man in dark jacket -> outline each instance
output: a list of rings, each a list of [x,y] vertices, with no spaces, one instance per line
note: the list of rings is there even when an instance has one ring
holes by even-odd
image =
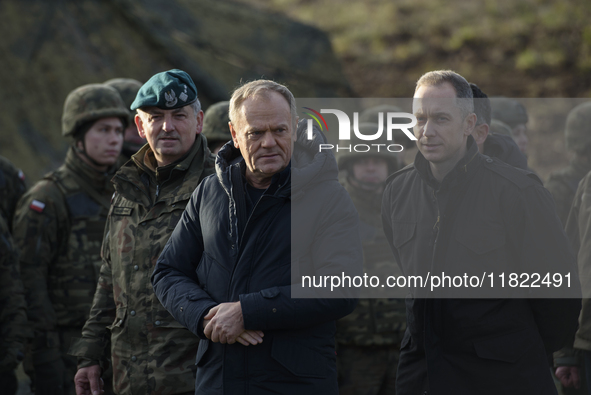
[[[345,190],[338,184],[336,163],[331,153],[318,152],[319,144],[325,141],[318,131],[312,140],[306,140],[305,121],[296,136],[297,117],[294,98],[287,88],[271,81],[260,80],[246,84],[235,91],[230,102],[230,126],[234,145],[226,144],[218,154],[216,162],[216,176],[209,177],[198,187],[158,261],[152,280],[156,295],[176,319],[201,338],[197,359],[196,394],[338,394],[334,343],[335,321],[354,310],[355,299],[292,299],[292,272],[296,283],[299,274],[313,267],[318,275],[346,272],[349,264],[362,264],[362,250],[359,237],[357,213]]]
[[[397,395],[440,394],[556,394],[547,359],[548,353],[560,348],[576,330],[580,300],[542,298],[556,296],[578,296],[578,282],[574,258],[555,212],[552,198],[534,175],[479,154],[471,133],[476,122],[470,86],[464,78],[449,70],[426,73],[418,82],[414,97],[413,110],[418,122],[415,131],[419,151],[413,163],[390,177],[384,195],[382,211],[385,232],[395,256],[405,275],[443,277],[442,272],[455,279],[466,272],[472,286],[474,277],[483,278],[483,288],[454,287],[449,283],[435,293],[416,287],[407,299],[407,331],[402,342],[396,390]],[[516,288],[516,281],[508,282],[511,273],[544,276],[548,273],[571,279],[570,288],[529,287],[533,282],[520,283],[529,288]],[[503,288],[501,273],[506,276]],[[441,295],[454,297],[442,300]]]

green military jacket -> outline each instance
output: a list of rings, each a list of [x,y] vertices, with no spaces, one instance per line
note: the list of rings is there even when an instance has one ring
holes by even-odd
[[[173,319],[154,294],[150,280],[156,261],[180,218],[194,190],[203,179],[214,172],[214,157],[207,148],[205,138],[198,134],[197,140],[187,155],[179,161],[152,171],[145,163],[144,157],[153,155],[149,146],[145,146],[132,157],[117,173],[113,180],[116,191],[109,214],[102,251],[103,262],[90,316],[83,329],[82,338],[71,347],[70,354],[79,357],[79,368],[98,364],[103,359],[110,339],[113,370],[113,384],[115,392],[121,395],[130,394],[174,394],[194,391],[195,366],[194,362],[199,340],[196,336]]]
[[[579,183],[591,169],[591,160],[580,156],[576,156],[567,167],[551,174],[545,186],[551,193],[555,201],[558,215],[564,227],[565,226]]]
[[[26,192],[25,178],[24,173],[20,170],[14,167],[14,165],[4,157],[0,156],[0,216],[2,216],[7,223],[9,228],[12,228],[12,218],[15,212],[18,200]]]
[[[17,354],[24,352],[24,344],[29,332],[27,322],[24,289],[21,281],[18,258],[18,251],[12,240],[6,221],[0,215],[0,334],[0,372],[7,372],[15,369],[18,363]]]
[[[589,198],[591,191],[591,171],[581,181],[572,204],[572,209],[568,218],[565,231],[577,256],[578,269],[582,292],[582,309],[579,318],[579,327],[575,335],[574,348],[591,351],[591,239],[590,235],[591,229],[591,202]]]
[[[38,364],[53,361],[66,353],[68,345],[60,344],[60,332],[81,330],[91,306],[101,261],[100,252],[103,232],[113,188],[109,181],[112,174],[98,172],[86,163],[70,147],[64,164],[55,171],[50,173],[32,187],[20,200],[14,220],[14,239],[21,252],[20,262],[23,281],[27,295],[28,309],[28,318],[35,332],[33,344],[33,363]]]
[[[341,345],[374,346],[396,345],[401,342],[406,326],[406,311],[404,299],[383,299],[360,299],[356,309],[349,315],[337,321],[337,331],[336,335],[337,343]],[[385,273],[389,275],[398,276],[403,274],[395,261],[383,230],[381,218],[381,205],[382,195],[369,192],[353,186],[347,181],[342,182],[350,195],[359,214],[361,238],[363,243],[364,263],[365,271]]]

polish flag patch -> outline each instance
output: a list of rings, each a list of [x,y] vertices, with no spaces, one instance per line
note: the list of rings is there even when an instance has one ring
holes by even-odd
[[[19,179],[22,181],[26,180],[25,179],[25,175],[22,170],[19,169],[18,174]]]
[[[34,199],[30,205],[30,209],[31,209],[37,212],[42,213],[45,207],[45,205],[44,203]]]

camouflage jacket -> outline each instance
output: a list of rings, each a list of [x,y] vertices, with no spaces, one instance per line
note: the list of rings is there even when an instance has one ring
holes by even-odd
[[[0,335],[0,372],[12,371],[16,366],[18,362],[17,355],[23,352],[24,345],[28,332],[24,291],[20,276],[18,260],[18,251],[12,240],[6,221],[0,215]]]
[[[545,186],[549,190],[553,197],[556,204],[557,213],[564,227],[565,226],[579,183],[591,169],[591,161],[581,157],[575,157],[568,166],[551,174]]]
[[[591,203],[588,197],[591,190],[591,171],[582,179],[578,188],[572,204],[572,209],[569,214],[565,231],[577,256],[578,268],[582,291],[582,309],[579,318],[579,326],[575,336],[574,344],[574,348],[591,351],[591,238],[589,237],[591,228],[591,212],[590,207]]]
[[[196,336],[173,319],[154,294],[150,280],[154,267],[162,249],[168,240],[193,192],[199,183],[214,171],[214,157],[206,147],[205,138],[198,134],[197,140],[188,154],[181,160],[153,171],[144,162],[146,156],[153,155],[147,144],[119,170],[113,180],[116,189],[105,231],[105,238],[102,250],[103,264],[89,320],[85,324],[81,338],[71,347],[70,354],[79,357],[79,368],[94,365],[102,361],[110,338],[114,389],[117,394],[174,394],[194,391],[195,366],[194,362],[199,340]]]
[[[406,326],[406,311],[404,299],[385,298],[373,299],[360,299],[356,309],[349,315],[337,321],[337,343],[341,345],[375,346],[384,345],[395,345],[401,342]],[[363,243],[364,263],[364,268],[366,272],[380,273],[397,276],[402,274],[401,270],[395,261],[383,231],[381,216],[381,203],[382,195],[368,192],[352,186],[349,182],[345,181],[344,185],[351,197],[359,214],[361,238]]]
[[[100,248],[110,200],[114,190],[109,181],[111,174],[98,172],[81,160],[70,147],[64,165],[47,175],[27,192],[19,202],[14,221],[14,239],[21,252],[20,262],[23,281],[27,293],[28,317],[35,332],[33,347],[33,360],[35,364],[49,362],[62,356],[60,349],[67,350],[67,345],[60,345],[59,334],[60,330],[80,330],[87,318],[92,302],[101,262]]]
[[[21,196],[25,193],[26,189],[24,172],[14,167],[14,165],[4,157],[0,156],[0,215],[4,218],[8,225],[9,229],[12,229],[12,221],[16,209],[17,203]]]

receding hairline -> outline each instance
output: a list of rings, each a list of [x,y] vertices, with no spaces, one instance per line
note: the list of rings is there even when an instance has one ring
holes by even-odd
[[[241,124],[246,118],[246,103],[250,100],[253,102],[261,101],[272,102],[276,102],[276,99],[272,97],[274,93],[283,98],[283,102],[286,106],[286,109],[291,119],[287,123],[288,127],[292,119],[291,109],[289,103],[282,94],[274,90],[266,90],[261,90],[257,93],[249,96],[244,99],[236,110],[235,112],[238,117],[234,122],[231,120],[232,125]],[[248,129],[253,129],[252,127]]]
[[[241,109],[246,101],[251,98],[254,100],[260,99],[270,100],[270,92],[275,92],[283,97],[288,106],[293,129],[296,130],[297,111],[294,97],[290,90],[285,86],[274,81],[268,80],[256,80],[244,84],[236,89],[233,93],[229,103],[229,114],[230,122],[235,125],[240,121],[236,117],[243,117]]]

